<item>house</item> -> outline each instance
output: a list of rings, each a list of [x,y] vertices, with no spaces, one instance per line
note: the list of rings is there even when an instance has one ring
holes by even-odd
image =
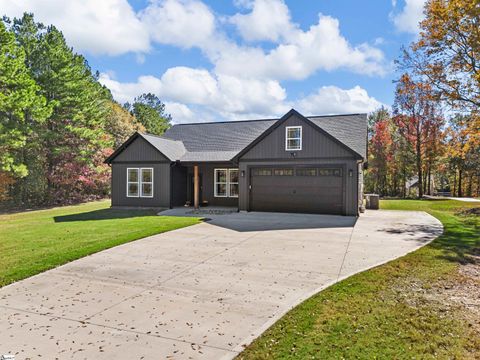
[[[263,211],[358,215],[363,189],[362,164],[366,160],[367,118],[365,114],[305,117],[293,109],[279,119],[271,119],[185,124],[174,125],[161,136],[136,133],[104,161],[112,167],[112,206],[157,207],[174,207],[190,204],[196,207],[203,205],[237,207],[241,211]]]

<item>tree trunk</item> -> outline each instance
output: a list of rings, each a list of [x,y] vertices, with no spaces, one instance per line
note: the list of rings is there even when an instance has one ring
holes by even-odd
[[[456,177],[457,173],[457,169],[455,167],[454,171],[453,188],[452,195],[455,196],[457,195],[456,189],[457,175]]]
[[[416,162],[418,178],[418,187],[419,191],[418,193],[418,197],[420,200],[423,196],[423,174],[422,165],[421,144],[421,136],[419,127],[417,124],[416,145]]]
[[[428,170],[427,187],[427,193],[428,195],[432,195],[431,192],[431,167],[429,164]]]
[[[473,178],[473,174],[470,173],[468,179],[467,196],[470,197],[472,196],[472,186]]]
[[[462,168],[459,169],[458,184],[458,197],[463,197],[462,186],[462,177],[463,173]]]

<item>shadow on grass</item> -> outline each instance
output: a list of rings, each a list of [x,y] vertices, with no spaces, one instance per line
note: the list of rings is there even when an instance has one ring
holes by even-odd
[[[155,216],[158,211],[151,209],[133,210],[115,209],[102,209],[88,212],[59,216],[55,216],[53,220],[57,223],[66,222],[84,221],[103,220],[116,219],[129,218],[149,216]]]
[[[480,229],[471,225],[467,225],[466,222],[454,220],[452,220],[445,224],[445,232],[430,245],[435,249],[442,250],[444,254],[440,257],[449,261],[456,262],[463,265],[476,262],[475,258],[480,252]]]

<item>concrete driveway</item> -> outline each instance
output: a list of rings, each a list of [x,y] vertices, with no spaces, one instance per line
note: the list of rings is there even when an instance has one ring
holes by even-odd
[[[442,232],[442,226],[437,220],[423,212],[373,211],[363,215],[357,220],[352,217],[287,214],[255,213],[213,216],[211,221],[190,227],[146,238],[89,256],[0,289],[0,354],[16,354],[16,360],[41,357],[48,359],[171,359],[201,358],[210,359],[231,358],[291,308],[318,291],[347,276],[403,255],[424,245]]]

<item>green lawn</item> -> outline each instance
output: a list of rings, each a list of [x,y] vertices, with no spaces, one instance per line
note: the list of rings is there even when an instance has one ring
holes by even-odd
[[[111,247],[144,237],[187,226],[198,223],[199,219],[182,217],[158,217],[154,210],[113,210],[109,208],[111,201],[100,201],[74,206],[62,207],[46,210],[32,211],[6,215],[0,215],[0,287],[79,258]]]
[[[275,324],[242,353],[237,357],[241,359],[480,359],[480,312],[475,313],[454,299],[459,295],[466,296],[467,302],[477,296],[480,287],[478,255],[480,255],[480,217],[457,214],[461,210],[480,205],[449,200],[438,201],[388,200],[380,202],[383,209],[406,210],[425,210],[443,222],[445,233],[430,244],[408,255],[384,265],[353,276],[319,293],[296,307]],[[471,278],[461,271],[475,265],[477,277]]]

